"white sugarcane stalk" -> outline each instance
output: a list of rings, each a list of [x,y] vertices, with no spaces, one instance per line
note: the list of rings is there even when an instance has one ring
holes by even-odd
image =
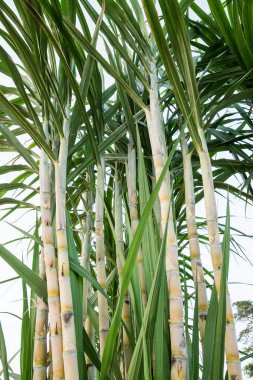
[[[163,234],[161,226],[161,209],[160,204],[159,197],[158,197],[155,202],[154,207],[154,213],[156,220],[157,224],[160,234],[160,238],[162,239]],[[155,169],[153,163],[152,164],[152,171],[153,175],[151,179],[152,179],[152,189],[154,189],[156,182],[155,173]]]
[[[131,223],[131,228],[133,236],[134,235],[138,226],[139,222],[138,207],[138,202],[136,184],[136,153],[134,145],[130,135],[130,141],[128,145],[128,154],[127,177],[128,199]],[[147,302],[147,298],[145,277],[143,259],[142,251],[139,247],[137,258],[137,263],[139,275],[142,300],[143,309],[145,309]]]
[[[55,164],[55,183],[56,205],[56,228],[58,257],[58,273],[60,293],[61,312],[63,343],[63,357],[65,376],[65,380],[79,380],[79,376],[76,344],[75,325],[71,287],[67,237],[66,228],[66,175],[68,151],[69,123],[69,108],[66,111],[67,116],[63,124],[63,131],[64,135],[60,137],[60,145],[58,161]]]
[[[122,272],[123,268],[122,261],[122,257],[124,257],[124,252],[123,229],[123,221],[122,198],[122,193],[121,186],[117,169],[115,172],[115,223],[116,245],[116,255],[117,265],[119,280],[119,292],[122,284]],[[131,323],[131,319],[130,302],[128,292],[125,295],[123,307],[121,316],[126,328],[123,327],[122,336],[122,344],[124,361],[122,371],[123,369],[123,377],[126,379],[132,356],[132,352],[131,345],[126,329],[130,332],[132,328]]]
[[[48,307],[45,302],[41,298],[37,297],[37,303],[35,327],[34,346],[34,361],[33,380],[47,380],[47,339],[48,317]],[[40,258],[40,263],[39,274],[42,279],[46,280],[45,266],[43,248],[42,246]]]
[[[200,162],[203,182],[204,196],[208,230],[210,249],[214,273],[215,283],[218,296],[220,291],[222,264],[222,250],[219,233],[218,224],[218,216],[215,196],[211,162],[204,134],[202,130],[199,131],[203,147],[198,149],[198,153],[200,160]],[[233,315],[229,291],[227,286],[226,301],[226,326],[225,349],[229,380],[242,380],[241,362],[240,361],[236,335],[235,325]]]
[[[159,192],[159,197],[161,209],[161,225],[164,234],[166,223],[168,217],[168,226],[166,244],[166,270],[169,294],[170,312],[170,319],[169,323],[170,327],[171,345],[171,380],[185,380],[187,377],[187,362],[186,345],[184,333],[184,319],[183,298],[180,279],[178,256],[178,250],[177,239],[174,224],[172,208],[170,205],[171,194],[170,175],[169,170],[164,179]],[[159,102],[157,81],[156,66],[155,62],[151,62],[151,79],[150,102],[150,111],[146,109],[146,116],[156,178],[158,180],[167,159],[167,152],[165,140],[165,135],[162,126]]]
[[[51,341],[51,337],[49,334],[49,358],[48,373],[48,380],[53,380],[53,373],[52,358],[52,348]]]
[[[104,228],[103,224],[104,218],[104,182],[105,178],[104,171],[104,158],[102,155],[100,158],[100,163],[97,164],[97,182],[95,207],[96,211],[95,229],[96,239],[96,255],[97,277],[98,282],[104,290],[106,288],[106,276],[105,257],[104,234]],[[109,316],[108,303],[106,298],[99,292],[98,293],[99,324],[100,355],[101,359],[102,358],[105,346],[107,336],[109,328]]]
[[[200,250],[197,227],[195,213],[195,198],[193,177],[191,157],[191,153],[189,152],[187,143],[183,135],[181,139],[182,154],[183,158],[184,178],[185,197],[186,213],[186,218],[188,234],[190,254],[192,268],[193,278],[198,290],[198,313],[200,334],[202,349],[203,350],[205,334],[205,329],[208,306],[208,300],[206,288],[202,263],[201,261]]]
[[[64,370],[62,354],[63,347],[62,344],[62,329],[60,304],[58,278],[57,271],[52,222],[51,199],[52,193],[50,180],[51,176],[50,164],[46,154],[42,149],[40,160],[40,201],[41,215],[42,235],[42,239],[44,250],[44,258],[46,273],[48,298],[49,320],[52,351],[52,362],[53,380],[59,380],[64,379]],[[48,123],[46,119],[43,125],[46,138],[48,139]]]
[[[90,254],[91,234],[93,225],[92,216],[92,206],[91,195],[87,190],[84,195],[84,198],[88,208],[85,213],[83,221],[82,249],[81,254],[81,264],[86,270],[90,271]],[[88,281],[84,279],[83,282],[83,326],[91,342],[94,344],[94,331],[89,315],[87,314],[87,310],[88,300],[91,296],[91,285]],[[89,357],[85,354],[85,358],[88,374],[88,380],[95,380],[95,368],[92,362]]]
[[[96,378],[96,370],[90,358],[86,355],[85,354],[86,366],[87,366],[88,378],[90,380],[95,380]],[[90,340],[93,345],[95,344],[94,337],[94,329],[92,325],[90,317],[87,317],[85,323],[85,330]]]

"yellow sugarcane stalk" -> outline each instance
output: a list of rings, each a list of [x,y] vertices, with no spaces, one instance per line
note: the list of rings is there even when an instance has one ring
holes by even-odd
[[[63,343],[63,357],[65,376],[65,380],[79,380],[79,376],[77,356],[74,314],[70,278],[70,274],[67,237],[66,228],[66,174],[68,151],[69,125],[69,110],[67,107],[66,114],[67,116],[63,123],[63,136],[60,136],[60,145],[58,161],[55,164],[55,184],[56,206],[56,228],[58,257],[58,273],[60,293],[61,312]]]
[[[42,239],[44,250],[44,258],[46,274],[47,284],[48,300],[49,318],[52,353],[52,362],[53,380],[59,380],[64,379],[64,371],[62,353],[63,348],[62,343],[62,326],[60,314],[61,313],[60,306],[59,292],[58,277],[57,273],[53,231],[52,222],[51,199],[52,193],[50,180],[51,176],[50,164],[46,154],[42,149],[40,160],[40,201],[41,215],[42,235]],[[48,123],[46,119],[43,125],[46,138],[48,138]]]
[[[119,292],[122,284],[122,269],[123,271],[122,259],[124,256],[123,226],[123,221],[122,198],[122,192],[120,183],[119,176],[117,169],[116,168],[115,175],[115,223],[116,245],[116,253],[117,265],[119,280]],[[122,370],[123,372],[123,378],[126,378],[130,364],[132,356],[132,350],[130,340],[127,333],[126,328],[129,332],[132,330],[131,321],[130,302],[128,292],[125,295],[123,307],[121,316],[124,323],[127,328],[123,327],[122,336],[122,344],[124,361]]]
[[[220,291],[222,264],[222,250],[219,233],[218,224],[218,217],[215,196],[211,162],[204,134],[202,130],[199,130],[199,134],[202,142],[202,148],[197,149],[200,160],[203,184],[208,231],[210,250],[213,266],[215,283],[218,296]],[[235,326],[232,309],[229,291],[227,286],[226,301],[226,325],[225,348],[229,380],[242,380],[241,361],[240,363],[239,353],[236,336]]]
[[[130,135],[130,141],[128,145],[128,154],[127,177],[128,201],[130,214],[132,235],[134,235],[138,226],[139,222],[138,207],[138,202],[136,184],[136,153],[134,145]],[[143,261],[143,257],[141,248],[139,248],[137,258],[137,263],[140,281],[141,292],[143,309],[145,309],[147,302],[147,298],[145,277]]]
[[[42,299],[38,297],[37,300],[36,318],[35,325],[34,348],[34,363],[33,380],[47,380],[47,338],[48,316],[48,307]],[[39,275],[42,279],[46,280],[45,266],[43,248],[41,249]]]
[[[166,270],[169,294],[170,312],[170,321],[169,319],[171,342],[171,380],[185,380],[187,377],[187,362],[186,345],[184,333],[184,322],[183,299],[180,278],[178,256],[178,250],[177,239],[174,224],[172,208],[170,205],[171,195],[170,174],[169,170],[164,179],[159,192],[159,197],[161,209],[161,227],[164,234],[166,223],[168,217],[168,226],[166,242]],[[151,79],[150,102],[150,111],[146,109],[146,116],[156,178],[158,180],[167,159],[167,152],[165,140],[165,135],[162,126],[158,92],[156,68],[156,62],[151,62]]]
[[[100,162],[97,166],[97,178],[96,199],[95,203],[96,207],[95,233],[96,235],[96,255],[97,277],[98,282],[102,288],[106,289],[106,276],[105,257],[104,234],[104,228],[103,224],[104,216],[104,158],[102,155],[100,158]],[[99,324],[100,355],[101,359],[102,358],[105,346],[107,336],[109,328],[109,316],[108,303],[106,298],[99,292],[98,293]]]
[[[193,278],[198,290],[198,314],[200,334],[202,349],[203,350],[205,334],[205,329],[208,306],[208,300],[206,288],[202,263],[200,253],[200,247],[199,243],[197,227],[195,215],[195,198],[193,177],[192,168],[191,157],[191,153],[189,152],[187,143],[184,136],[182,136],[181,141],[182,154],[183,158],[184,178],[185,197],[186,213],[186,218],[188,234],[190,254],[192,268]]]

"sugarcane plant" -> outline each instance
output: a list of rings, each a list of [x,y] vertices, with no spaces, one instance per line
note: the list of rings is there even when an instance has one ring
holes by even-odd
[[[4,379],[51,380],[107,379],[236,380],[243,379],[241,362],[247,358],[239,350],[228,284],[230,254],[242,252],[230,220],[230,198],[234,198],[252,208],[252,98],[253,93],[251,41],[250,37],[253,5],[247,0],[225,2],[208,0],[208,11],[201,10],[195,1],[134,0],[18,1],[0,0],[0,74],[3,79],[0,85],[0,153],[3,158],[0,168],[0,223],[8,225],[16,235],[0,244],[0,256],[17,274],[0,282],[0,284],[19,282],[24,309],[16,312],[22,316],[20,349],[11,359],[8,342],[8,326],[0,324],[0,377]],[[226,222],[222,223],[217,207],[217,189],[227,201]],[[28,255],[20,259],[15,252],[17,240],[24,245]],[[197,213],[196,204],[204,205],[205,217]],[[205,265],[208,248],[211,256],[212,269]],[[238,187],[232,185],[240,173],[242,181]],[[20,357],[19,366],[11,362],[16,356]]]

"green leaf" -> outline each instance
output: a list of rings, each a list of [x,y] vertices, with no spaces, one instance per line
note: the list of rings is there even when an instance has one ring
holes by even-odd
[[[198,283],[196,280],[195,297],[194,315],[193,318],[193,327],[192,348],[192,380],[199,380],[199,331],[198,324],[199,326],[198,306]]]
[[[70,266],[70,267],[76,274],[85,279],[99,291],[103,296],[107,298],[107,296],[104,290],[99,284],[96,279],[92,276],[90,272],[88,272],[85,268],[81,266],[77,260],[71,257],[69,258]]]
[[[35,191],[35,189],[34,188],[23,183],[1,183],[0,186],[0,193],[2,193],[1,196],[4,192],[5,194],[7,191],[19,189],[30,190]]]
[[[245,41],[244,31],[244,27],[241,22],[239,14],[238,2],[234,0],[233,5],[234,5],[233,10],[233,11],[234,33],[236,42],[242,58],[247,69],[250,70],[252,69],[253,61],[253,56],[251,52],[251,50],[246,40]]]
[[[65,73],[73,90],[75,94],[80,112],[84,120],[86,120],[85,105],[82,98],[79,87],[75,78],[72,73],[66,58],[63,53],[62,49],[58,42],[47,25],[38,13],[32,6],[30,2],[26,1],[25,3],[29,11],[37,22],[41,27],[45,34],[53,45],[60,59],[65,71]],[[90,141],[92,145],[94,155],[96,162],[99,162],[99,155],[98,155],[96,143],[92,129],[91,130],[90,125],[87,121],[86,126]],[[52,14],[55,16],[54,8],[45,0],[41,0],[42,4],[49,13],[52,18]],[[54,22],[58,23],[58,24],[62,30],[62,21],[56,14],[56,18],[53,18]],[[67,24],[71,21],[66,20]],[[90,47],[91,45],[93,50],[94,48],[90,43]],[[76,46],[72,44],[71,46]]]
[[[0,108],[1,108],[6,111],[6,112],[14,122],[15,122],[19,125],[33,138],[34,142],[36,142],[40,148],[44,150],[48,155],[48,156],[54,163],[56,160],[56,158],[48,144],[47,144],[45,140],[35,129],[24,117],[17,107],[16,107],[5,97],[1,91],[0,92]]]
[[[107,138],[102,142],[98,145],[98,150],[99,154],[103,153],[103,152],[116,142],[123,136],[126,134],[127,130],[127,123],[123,123],[123,124],[110,134],[108,138]],[[94,158],[93,157],[89,157],[87,158],[86,158],[82,164],[81,164],[68,175],[67,181],[68,183],[74,180],[78,174],[79,174],[84,171],[84,169],[94,162]],[[143,118],[144,112],[141,110],[134,115],[135,122]]]
[[[30,302],[30,321],[29,325],[30,329],[30,352],[33,353],[34,351],[34,346],[35,328],[37,309],[36,307],[37,299],[36,293],[31,289]],[[38,242],[40,240],[39,237],[39,232],[38,234],[39,226],[38,218],[36,215],[36,224],[34,234],[33,233],[34,239],[33,256],[32,267],[32,271],[37,274],[40,275],[39,270],[39,263],[40,257],[39,259],[40,251],[39,253],[40,246]]]
[[[32,355],[30,343],[30,319],[28,301],[28,296],[25,282],[22,280],[23,296],[23,311],[22,316],[21,337],[21,341],[20,364],[21,379],[33,380],[32,379],[33,362],[32,359],[33,355]]]
[[[158,253],[160,246],[155,243],[159,242],[160,245],[160,230],[155,230],[153,220],[153,215],[151,214],[148,219],[146,228],[144,232],[144,235],[142,243],[143,250],[147,258],[144,263],[146,284],[147,284],[148,293],[151,287],[153,278],[155,271]],[[138,163],[138,178],[139,194],[140,212],[141,216],[143,212],[150,196],[150,194],[147,176],[144,159],[141,147],[141,143],[138,132],[137,137]]]
[[[20,278],[19,276],[14,276],[16,277],[9,278],[5,280],[1,281],[0,280],[0,285],[4,283],[16,280]]]
[[[46,303],[47,300],[47,290],[45,281],[43,281],[40,277],[24,264],[10,252],[1,244],[0,245],[0,257],[2,257],[13,269],[22,279],[39,297],[43,298]]]
[[[9,368],[8,364],[6,347],[5,340],[2,328],[1,321],[0,324],[0,358],[2,363],[3,373],[3,379],[5,380],[9,380]]]
[[[236,44],[233,30],[230,24],[225,10],[220,0],[208,0],[208,3],[211,11],[222,33],[221,33],[224,37],[228,45],[240,63],[244,64],[243,63],[242,59],[238,50],[237,44]]]
[[[242,22],[245,39],[246,40],[248,45],[252,52],[253,46],[252,36],[253,32],[253,9],[252,4],[250,0],[247,0],[243,2],[242,9]]]
[[[4,165],[0,166],[0,175],[2,174],[6,174],[15,171],[22,171],[35,172],[38,170],[34,171],[31,167],[24,165]]]
[[[203,367],[202,380],[213,380],[212,375],[212,370],[215,364],[213,360],[214,356],[214,348],[216,331],[217,319],[218,301],[216,288],[214,283],[213,287],[209,306],[205,331],[204,353],[203,358]]]
[[[149,86],[145,78],[129,56],[128,53],[120,43],[119,41],[114,35],[110,29],[106,24],[107,23],[103,22],[101,24],[101,30],[107,38],[110,44],[121,56],[132,69],[140,81],[145,87],[148,91],[149,87]],[[97,13],[93,7],[92,9],[91,3],[87,0],[82,0],[82,2],[84,6],[89,13],[89,14],[92,18],[94,22],[98,16]]]
[[[16,226],[12,223],[6,221],[4,222],[18,231],[24,236],[32,240],[36,244],[39,246],[43,246],[42,241],[38,235],[39,234],[31,234]],[[21,237],[20,239],[22,239]]]
[[[23,206],[25,208],[38,209],[40,208],[30,203],[25,202],[14,198],[0,198],[0,205],[13,204],[20,205],[18,206]]]
[[[24,84],[22,80],[22,78],[16,66],[10,57],[0,45],[0,50],[1,60],[6,63],[6,67],[7,66],[11,76],[22,98],[22,99],[25,103],[29,112],[29,115],[31,115],[33,122],[37,127],[38,128],[38,132],[43,135],[43,129],[40,121],[36,112],[33,107],[27,94],[25,90]]]
[[[195,124],[200,120],[194,120],[187,97],[175,64],[172,57],[168,47],[167,41],[163,32],[155,6],[153,0],[142,0],[143,5],[149,24],[154,36],[158,49],[166,71],[168,78],[172,84],[176,99],[178,103],[182,113],[184,117],[188,122],[190,132],[194,142],[195,146],[199,147],[203,146],[202,145],[198,132],[198,129],[201,124]],[[166,4],[170,4],[169,2]]]
[[[98,370],[100,371],[101,367],[101,363],[96,351],[91,342],[85,330],[83,328],[83,337],[84,343],[83,341],[84,351],[86,355],[87,355]]]
[[[67,27],[72,35],[80,45],[81,47],[85,49],[90,56],[101,64],[104,68],[122,87],[126,92],[136,103],[141,109],[145,109],[146,107],[139,96],[135,92],[122,78],[119,74],[103,57],[78,30],[75,26],[65,19],[64,21]]]
[[[76,272],[70,271],[71,288],[73,303],[75,326],[76,337],[77,355],[78,360],[79,378],[82,380],[88,380],[86,367],[85,362],[83,340],[83,291],[83,280],[78,276]],[[69,213],[67,216],[67,236],[69,251],[69,257],[72,261],[72,263],[76,261],[77,262],[78,258],[76,249],[73,234],[70,225]]]
[[[93,70],[93,65],[94,61],[91,56],[88,56],[85,62],[82,74],[80,85],[82,99],[85,104],[86,97],[87,97],[92,76]],[[76,103],[73,110],[70,123],[70,146],[73,145],[78,128],[81,125],[82,121],[80,118],[79,112],[78,103]],[[95,29],[91,43],[95,48],[96,46],[97,40],[104,13],[104,7],[102,7],[101,12],[97,20]],[[87,117],[84,121],[85,121],[86,125],[89,121]]]
[[[1,133],[6,139],[16,150],[24,159],[34,170],[37,174],[38,172],[38,166],[32,157],[32,156],[28,149],[25,148],[19,141],[9,128],[1,123],[0,124],[0,131]]]
[[[150,360],[152,356],[153,338],[155,322],[157,314],[157,308],[159,300],[159,295],[161,295],[160,288],[160,284],[165,282],[166,277],[165,274],[165,263],[166,243],[167,231],[168,223],[166,226],[156,268],[155,273],[150,292],[147,305],[145,311],[141,330],[135,347],[130,366],[127,378],[127,380],[133,380],[138,379],[140,375],[139,371],[141,370],[142,355],[143,355],[144,367],[144,374],[146,371],[145,379],[151,379]],[[145,355],[145,351],[147,351],[147,345],[151,349],[148,356],[148,354]],[[142,344],[146,346],[144,352],[142,350]]]

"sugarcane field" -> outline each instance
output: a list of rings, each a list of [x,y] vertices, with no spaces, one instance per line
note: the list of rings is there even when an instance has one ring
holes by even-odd
[[[253,380],[253,64],[253,0],[0,0],[0,380]]]

